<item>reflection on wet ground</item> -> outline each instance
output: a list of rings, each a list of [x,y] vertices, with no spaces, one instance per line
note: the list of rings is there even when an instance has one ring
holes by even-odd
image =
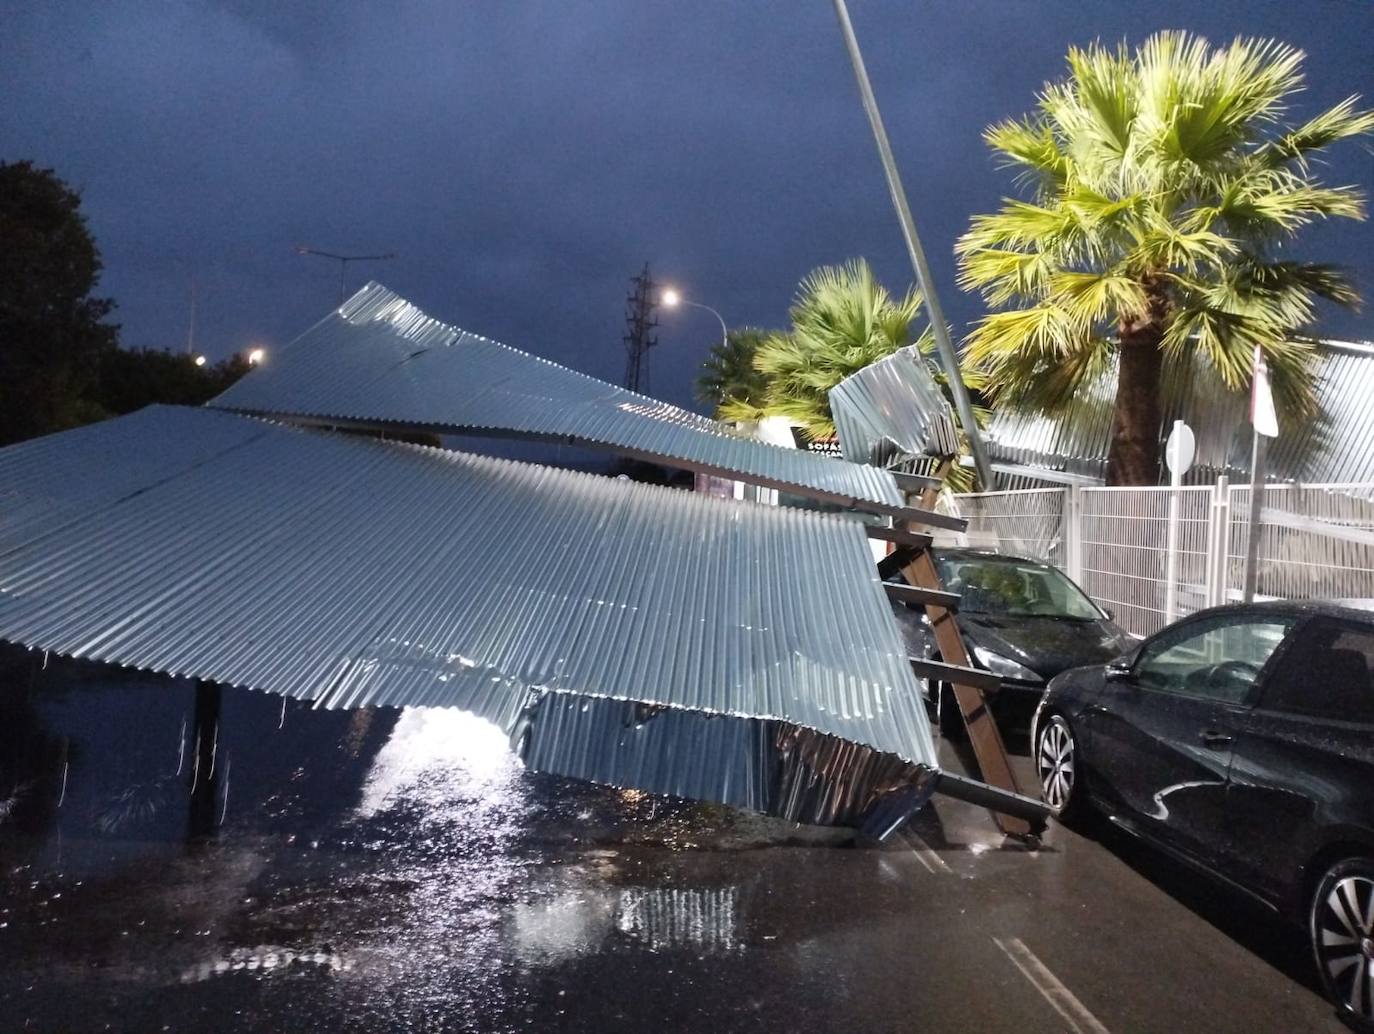
[[[1199,1014],[1216,1030],[1321,1029],[1329,1017],[1310,991],[1194,915],[1099,846],[1065,834],[1038,854],[1005,850],[982,811],[942,804],[884,849],[855,846],[843,831],[813,831],[720,809],[565,781],[524,771],[494,727],[447,710],[321,712],[260,694],[207,687],[12,652],[0,654],[0,1029],[72,1032],[94,1030],[292,1031],[719,1030],[1064,1030],[1063,1016],[1009,963],[998,941],[1024,940],[1112,1030],[1182,1030]],[[1141,970],[1152,937],[1159,947],[1152,972]]]
[[[616,950],[727,952],[736,949],[738,885],[659,885],[651,859],[703,843],[728,849],[809,837],[825,844],[847,839],[844,832],[811,833],[727,812],[525,772],[496,728],[462,713],[438,709],[324,712],[259,694],[206,687],[8,652],[3,672],[0,867],[1,1004],[35,1029],[99,1029],[113,1017],[178,1015],[187,1007],[174,988],[195,984],[207,1010],[216,1002],[253,1029],[256,1017],[293,1016],[294,1029],[310,1029],[323,990],[330,1001],[318,1029],[335,1029],[341,1016],[370,1028],[478,1024],[483,1030],[520,1025],[544,1007],[523,991],[530,967],[554,966]],[[291,984],[282,1001],[266,1002],[262,986]]]

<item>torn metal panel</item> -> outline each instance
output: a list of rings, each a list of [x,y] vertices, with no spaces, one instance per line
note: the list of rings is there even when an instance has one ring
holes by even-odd
[[[829,393],[830,407],[845,459],[852,462],[881,464],[912,456],[955,456],[959,451],[958,431],[950,408],[917,347],[909,345],[847,377]]]
[[[549,695],[534,706],[528,729],[517,729],[513,740],[529,767],[616,785],[629,785],[657,793],[717,801],[803,823],[858,826],[892,798],[914,790],[914,805],[902,817],[922,806],[934,790],[934,771],[865,745],[786,722],[772,720],[732,718],[698,711],[647,707],[631,702]]]
[[[1374,380],[1374,345],[1319,340],[1313,343],[1318,411],[1316,417],[1285,427],[1269,450],[1267,464],[1270,480],[1339,483],[1374,481]],[[996,411],[986,439],[994,461],[1016,467],[1015,473],[1033,475],[1038,467],[1070,475],[1074,481],[1097,483],[1105,476],[1117,382],[1115,357],[1100,378],[1077,391],[1061,413],[1051,417]],[[1196,459],[1186,479],[1189,483],[1209,483],[1223,474],[1237,481],[1249,478],[1251,440],[1248,419],[1249,392],[1229,392],[1214,369],[1197,360],[1167,368],[1161,385],[1162,413],[1160,443],[1177,418],[1187,422],[1196,435]]]
[[[853,499],[891,509],[904,501],[891,475],[882,470],[754,440],[715,420],[627,390],[439,321],[374,282],[210,403],[216,408],[342,426],[387,426],[440,433],[492,434],[609,448],[624,455],[792,491],[807,489],[819,498],[842,505]]]
[[[154,407],[128,417],[0,450],[0,638],[42,650],[315,700],[321,706],[450,706],[476,713],[516,735],[534,764],[566,774],[750,806],[808,821],[853,822],[889,792],[919,784],[937,763],[918,689],[859,523],[838,517],[755,505],[502,460],[299,429],[206,409]],[[615,744],[629,717],[646,732]]]

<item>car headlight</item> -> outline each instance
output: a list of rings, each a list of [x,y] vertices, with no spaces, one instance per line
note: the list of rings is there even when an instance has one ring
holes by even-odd
[[[1025,682],[1041,683],[1043,679],[1037,674],[1014,660],[975,645],[973,651],[975,659],[985,668],[992,673],[1002,677]]]

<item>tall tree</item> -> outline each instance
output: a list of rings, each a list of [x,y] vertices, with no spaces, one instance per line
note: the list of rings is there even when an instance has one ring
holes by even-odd
[[[753,367],[754,359],[759,346],[769,332],[755,328],[742,328],[729,331],[724,342],[714,345],[703,365],[696,383],[696,394],[700,401],[712,406],[717,414],[729,404],[739,420],[742,411],[753,413],[748,419],[756,419],[762,409],[766,387],[764,375]]]
[[[114,308],[111,300],[91,297],[101,269],[100,256],[80,210],[80,197],[51,171],[24,161],[0,164],[0,445],[73,426],[95,415],[87,396],[102,356],[115,348],[117,328],[103,321]]]
[[[1046,85],[1033,115],[991,126],[984,137],[1034,197],[1030,201],[1005,199],[999,212],[976,216],[957,246],[963,287],[980,290],[993,312],[980,322],[968,338],[965,361],[987,376],[995,403],[1050,413],[1115,365],[1119,371],[1108,470],[1109,484],[1157,484],[1161,433],[1160,380],[1164,363],[1209,363],[1233,391],[1249,384],[1254,347],[1261,346],[1287,414],[1301,417],[1314,408],[1311,347],[1293,334],[1313,320],[1317,298],[1353,305],[1359,297],[1338,268],[1287,258],[1289,241],[1304,227],[1323,217],[1364,218],[1363,196],[1354,187],[1321,185],[1311,160],[1332,143],[1374,130],[1374,112],[1360,110],[1353,96],[1299,125],[1286,121],[1288,103],[1302,85],[1303,52],[1277,42],[1239,39],[1221,49],[1183,32],[1154,35],[1135,51],[1098,45],[1069,51],[1067,79]]]

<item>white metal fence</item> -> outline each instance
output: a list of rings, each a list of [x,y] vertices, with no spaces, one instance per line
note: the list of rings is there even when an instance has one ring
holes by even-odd
[[[961,513],[970,521],[965,536],[968,545],[1039,558],[1061,567],[1067,564],[1065,532],[1067,489],[1032,489],[1011,491],[956,495]]]
[[[1142,635],[1156,631],[1173,619],[1204,607],[1241,599],[1249,518],[1250,486],[1228,486],[1224,479],[1213,486],[1117,488],[1069,488],[961,495],[955,498],[968,521],[967,544],[1038,557],[1064,568],[1099,604],[1111,610],[1124,629]],[[1256,598],[1374,598],[1374,483],[1266,486],[1262,505]]]

